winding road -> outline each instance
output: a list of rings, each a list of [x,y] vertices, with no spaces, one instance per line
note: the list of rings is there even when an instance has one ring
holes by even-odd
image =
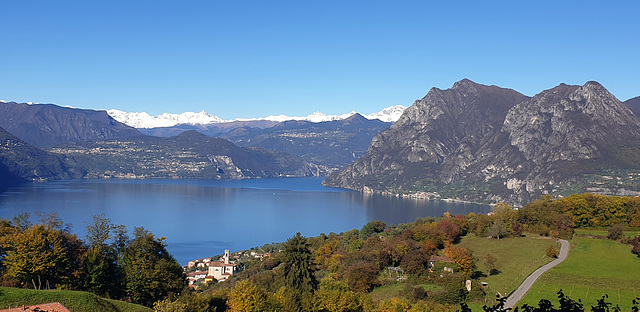
[[[505,303],[505,308],[513,308],[524,296],[528,292],[535,282],[541,275],[565,260],[567,257],[569,252],[570,246],[568,241],[562,239],[558,239],[561,244],[559,253],[558,258],[550,262],[539,268],[526,278],[522,284],[508,297]]]

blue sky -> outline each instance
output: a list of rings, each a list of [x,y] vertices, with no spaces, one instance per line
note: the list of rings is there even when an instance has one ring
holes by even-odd
[[[257,117],[275,114],[307,115],[316,111],[334,115],[354,111],[371,113],[392,105],[410,105],[434,87],[445,89],[463,78],[514,89],[530,96],[561,83],[582,84],[590,80],[598,81],[622,101],[640,95],[640,1],[247,1],[237,0],[215,1],[18,1],[0,0],[0,98],[7,101],[52,103],[82,108],[142,111],[154,114],[205,110],[222,118]]]

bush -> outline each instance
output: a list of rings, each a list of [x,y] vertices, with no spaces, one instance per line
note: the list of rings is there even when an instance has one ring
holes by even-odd
[[[554,245],[550,245],[546,250],[546,255],[551,258],[557,258],[559,253],[555,246]]]
[[[612,226],[611,226],[608,231],[607,238],[611,240],[618,240],[622,238],[623,236],[623,231],[625,230],[625,226],[621,224],[616,224]]]

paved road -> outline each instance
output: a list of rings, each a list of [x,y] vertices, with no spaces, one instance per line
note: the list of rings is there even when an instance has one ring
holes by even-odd
[[[507,299],[505,305],[506,308],[513,308],[525,295],[528,292],[535,282],[541,275],[565,260],[567,257],[569,252],[570,246],[568,241],[561,239],[557,240],[561,243],[561,247],[559,253],[558,258],[547,264],[539,268],[526,278],[524,282],[519,286],[517,290],[512,293]]]

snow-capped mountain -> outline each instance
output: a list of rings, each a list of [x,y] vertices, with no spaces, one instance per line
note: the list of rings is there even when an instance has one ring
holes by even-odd
[[[187,112],[180,114],[175,114],[165,113],[161,115],[152,116],[145,112],[134,112],[130,113],[113,109],[111,109],[106,111],[112,117],[118,121],[135,128],[146,128],[171,127],[179,124],[202,125],[225,122],[221,118],[211,115],[204,110],[198,113],[191,112]]]
[[[118,121],[135,128],[146,128],[171,127],[182,124],[195,125],[205,125],[237,121],[252,121],[265,120],[279,122],[294,120],[303,120],[317,123],[320,122],[346,119],[356,113],[355,111],[346,114],[338,115],[327,115],[320,112],[316,112],[304,117],[294,117],[283,115],[274,115],[262,118],[239,118],[232,120],[224,120],[216,116],[210,114],[203,110],[199,113],[187,112],[180,114],[175,114],[165,113],[161,115],[152,116],[145,112],[130,112],[132,113],[111,109],[106,112],[112,117]],[[363,116],[368,119],[378,119],[385,122],[393,122],[397,121],[406,107],[401,105],[388,107],[378,112]]]
[[[407,107],[400,105],[388,107],[379,112],[363,116],[368,119],[378,119],[384,122],[394,122],[398,120],[404,111]]]

